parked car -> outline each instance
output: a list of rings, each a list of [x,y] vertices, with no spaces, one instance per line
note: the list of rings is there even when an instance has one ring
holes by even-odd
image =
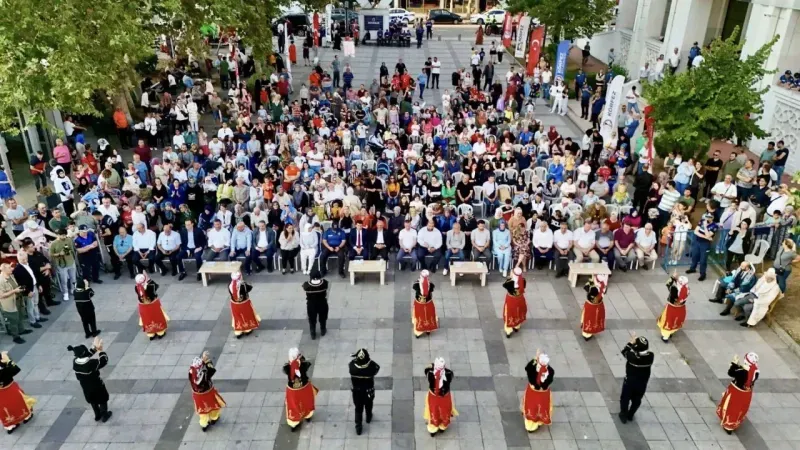
[[[284,23],[288,20],[291,25],[291,32],[297,35],[304,35],[305,29],[306,27],[312,25],[308,15],[304,13],[293,12],[282,16],[274,21],[271,26],[273,34],[277,34],[278,30],[278,24]]]
[[[331,12],[331,18],[332,22],[336,23],[345,22],[345,10],[348,24],[354,20],[358,21],[358,12],[353,10],[346,10],[342,8],[334,8]]]
[[[400,8],[391,8],[390,11],[390,20],[398,20],[402,21],[407,24],[415,20],[415,15],[407,10]]]
[[[432,22],[437,23],[452,23],[456,24],[464,22],[461,16],[446,9],[433,9],[429,11],[428,17]]]
[[[506,11],[503,9],[492,9],[483,13],[476,14],[470,15],[470,23],[475,24],[479,24],[481,25],[495,22],[501,26],[504,20]]]

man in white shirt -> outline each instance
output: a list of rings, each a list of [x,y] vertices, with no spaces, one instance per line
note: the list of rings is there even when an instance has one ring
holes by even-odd
[[[723,181],[716,183],[711,191],[713,198],[719,202],[721,208],[725,209],[729,207],[732,201],[737,198],[737,188],[735,184],[733,184],[731,175],[726,175]]]
[[[473,52],[472,56],[471,57],[471,65],[473,69],[476,67],[480,64],[480,56],[477,52]]]
[[[417,242],[417,231],[411,228],[411,221],[407,218],[404,222],[404,228],[398,234],[398,250],[397,259],[400,265],[401,271],[405,269],[403,260],[410,257],[411,265],[411,270],[414,271],[417,265],[418,260],[416,248]]]
[[[553,260],[554,233],[550,230],[546,221],[540,220],[533,234],[532,243],[534,255],[534,267],[539,270],[542,270],[548,262]]]
[[[698,53],[692,61],[692,68],[696,68],[700,66],[704,61],[704,58],[702,54]]]
[[[110,216],[115,223],[119,220],[120,214],[117,206],[112,204],[110,198],[105,197],[102,199],[102,203],[98,208],[104,218],[106,216]]]
[[[670,54],[669,59],[670,73],[673,74],[677,71],[679,65],[680,59],[680,52],[678,47],[675,47],[672,53]]]
[[[231,236],[229,231],[222,226],[222,222],[218,219],[214,220],[213,228],[207,231],[208,248],[204,257],[204,261],[212,261],[219,259],[226,261],[228,258],[230,247]]]
[[[173,147],[178,149],[185,145],[185,140],[180,130],[176,128],[175,133],[175,134],[172,139]]]
[[[314,173],[318,173],[321,169],[323,158],[324,160],[323,154],[319,153],[316,149],[312,148],[306,155],[307,163],[308,161],[309,169]]]
[[[470,233],[470,238],[472,246],[472,255],[474,261],[478,261],[482,258],[486,261],[491,261],[493,257],[491,253],[491,235],[485,224],[485,220],[479,220],[477,223],[477,228]]]
[[[136,230],[133,234],[132,240],[133,242],[133,251],[132,260],[139,273],[145,272],[145,268],[141,260],[147,260],[150,270],[154,271],[156,267],[156,254],[155,250],[156,242],[156,234],[152,231],[146,228],[143,223],[136,224]]]
[[[215,136],[212,141],[207,144],[210,150],[212,155],[217,156],[221,155],[224,150],[225,146],[223,142],[221,141],[219,137]]]
[[[420,230],[417,235],[418,245],[418,257],[422,270],[428,270],[433,273],[438,266],[442,255],[441,250],[443,242],[442,233],[434,227],[433,220],[429,220],[426,227]],[[430,258],[430,263],[427,263],[427,258]]]
[[[626,98],[627,108],[630,112],[631,111],[635,110],[638,114],[640,111],[638,104],[639,95],[636,91],[636,86],[631,86],[631,87],[626,94]]]
[[[649,269],[648,263],[654,261],[657,257],[656,247],[657,239],[651,223],[647,223],[645,226],[637,231],[635,240],[636,246],[636,255],[638,260],[638,264],[645,269]]]
[[[483,194],[486,211],[486,215],[490,216],[494,214],[494,210],[500,206],[499,195],[494,175],[490,175],[487,181],[482,184]]]
[[[464,254],[463,250],[466,243],[466,234],[462,232],[460,223],[457,222],[453,224],[453,228],[446,233],[446,237],[445,266],[442,274],[446,276],[452,259],[464,260]]]
[[[217,136],[220,140],[224,140],[225,137],[232,139],[234,135],[233,132],[227,123],[223,123],[221,128],[218,131]]]
[[[559,278],[567,275],[569,269],[568,265],[570,258],[570,254],[573,248],[574,242],[574,237],[573,232],[568,229],[568,225],[566,221],[561,221],[559,230],[553,233],[553,239],[555,254],[556,278]]]
[[[596,242],[596,233],[592,229],[591,222],[588,220],[584,222],[583,227],[576,229],[573,234],[574,236],[574,245],[573,252],[577,262],[584,262],[587,258],[592,262],[596,263],[600,261],[598,253],[594,250]]]
[[[441,67],[441,63],[436,56],[434,57],[431,65],[431,75],[432,73],[431,79],[429,82],[429,87],[432,89],[439,89],[439,82]]]
[[[176,276],[180,271],[181,277],[181,281],[186,275],[180,252],[181,246],[181,238],[179,233],[172,231],[172,223],[168,223],[163,226],[163,230],[157,239],[157,250],[156,263],[162,275],[166,275],[166,268],[162,260],[165,258],[169,259],[172,269],[172,276]]]
[[[543,96],[546,101],[550,100],[550,85],[552,78],[552,73],[549,68],[541,72],[542,88]]]
[[[388,244],[390,241],[390,235],[389,231],[385,229],[385,222],[379,219],[376,223],[377,230],[374,233],[374,237],[372,245],[372,258],[377,260],[388,261]]]

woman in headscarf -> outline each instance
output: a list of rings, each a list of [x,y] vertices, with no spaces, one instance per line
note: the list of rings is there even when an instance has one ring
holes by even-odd
[[[430,273],[427,269],[420,272],[420,278],[412,285],[415,295],[411,310],[412,324],[412,331],[417,339],[424,333],[429,335],[438,328],[438,318],[436,314],[436,310],[432,295],[435,285],[429,280]]]
[[[0,422],[9,435],[21,424],[29,422],[33,415],[33,406],[38,402],[34,398],[27,396],[14,379],[15,376],[19,374],[21,370],[10,358],[7,351],[0,352],[0,407],[5,413],[0,415]]]
[[[314,414],[315,408],[315,398],[319,390],[311,383],[307,372],[313,363],[307,361],[297,348],[291,348],[288,353],[288,362],[284,364],[283,371],[288,377],[287,387],[285,393],[286,420],[293,433],[301,426],[303,420],[310,421]]]
[[[511,276],[502,284],[507,291],[505,298],[503,311],[504,329],[507,338],[510,338],[514,332],[518,332],[526,319],[527,311],[527,305],[525,297],[526,280],[522,275],[523,270],[519,267],[515,267],[512,272]]]
[[[528,384],[523,395],[522,403],[521,407],[526,429],[529,433],[535,431],[542,425],[550,425],[552,412],[552,395],[550,390],[550,386],[554,378],[554,369],[549,366],[549,358],[547,354],[541,353],[537,350],[536,357],[529,362],[525,368],[528,380]]]
[[[158,288],[158,284],[149,278],[145,272],[135,277],[135,291],[137,295],[139,303],[138,308],[140,317],[139,324],[150,340],[154,340],[157,336],[160,340],[165,335],[169,318],[164,311],[157,293]]]
[[[506,222],[501,219],[498,223],[497,227],[492,233],[491,242],[492,240],[492,251],[494,256],[497,260],[498,268],[504,277],[506,277],[511,266],[512,253],[511,248],[511,235],[509,231],[506,227]]]
[[[662,341],[668,342],[670,337],[681,328],[686,319],[686,307],[685,305],[689,295],[688,278],[684,276],[677,277],[677,273],[673,273],[667,283],[669,294],[665,308],[659,317],[657,324],[661,331]]]
[[[232,319],[232,325],[236,338],[239,339],[243,334],[247,335],[259,327],[261,319],[255,311],[249,296],[253,286],[243,281],[241,272],[238,271],[231,274],[231,282],[228,287],[229,293],[231,298],[230,304]]]
[[[721,421],[721,425],[728,434],[732,434],[742,423],[745,419],[752,400],[754,382],[759,378],[758,362],[760,357],[755,353],[751,352],[746,354],[744,361],[740,363],[737,355],[735,355],[728,371],[728,376],[732,378],[717,407],[716,412]]]
[[[450,424],[452,417],[458,416],[458,412],[455,408],[450,388],[454,375],[452,371],[446,368],[445,360],[442,358],[436,358],[432,364],[424,369],[424,373],[427,380],[429,389],[426,395],[424,412],[423,416],[427,423],[427,429],[433,438],[438,432],[444,432]]]
[[[220,396],[217,390],[213,385],[212,378],[216,371],[208,352],[204,351],[201,357],[195,357],[192,362],[188,374],[195,410],[198,416],[202,431],[206,431],[209,426],[215,424],[219,419],[221,412],[221,408],[226,406],[224,399]]]
[[[602,274],[598,274],[593,276],[590,280],[584,287],[587,293],[587,297],[584,303],[581,316],[582,335],[585,341],[590,340],[594,335],[604,331],[606,316],[605,307],[603,302],[608,283],[608,275]]]

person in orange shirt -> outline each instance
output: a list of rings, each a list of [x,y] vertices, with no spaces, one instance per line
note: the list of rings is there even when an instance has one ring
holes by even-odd
[[[300,170],[296,165],[294,161],[291,161],[284,171],[285,176],[283,184],[285,191],[290,192],[290,190],[295,181],[299,178]]]
[[[113,119],[121,146],[126,147],[132,147],[133,145],[131,137],[130,125],[126,113],[121,108],[117,107],[113,115]]]
[[[314,86],[320,86],[321,82],[321,77],[316,71],[312,71],[310,75],[309,76],[309,83]]]
[[[274,195],[275,186],[274,185],[272,176],[266,176],[262,185],[263,195],[265,202],[271,203]]]

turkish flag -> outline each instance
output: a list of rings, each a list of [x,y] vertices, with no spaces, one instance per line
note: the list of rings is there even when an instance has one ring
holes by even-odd
[[[319,31],[320,27],[320,21],[319,14],[315,12],[313,16],[313,42],[315,47],[320,47],[320,35]]]
[[[541,49],[544,37],[545,30],[543,26],[535,26],[531,32],[529,43],[529,51],[526,72],[528,76],[533,75],[536,66],[541,53]]]
[[[510,14],[506,13],[504,19],[503,25],[502,40],[503,46],[507,47],[511,47],[512,27],[512,18]]]

